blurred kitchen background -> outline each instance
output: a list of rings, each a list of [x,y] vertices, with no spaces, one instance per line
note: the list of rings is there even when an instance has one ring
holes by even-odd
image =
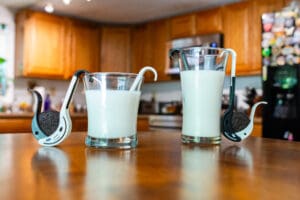
[[[109,14],[102,14],[106,17],[88,15],[84,9],[91,9],[91,4],[96,2],[83,2],[86,0],[74,0],[69,2],[65,2],[56,0],[48,1],[35,1],[31,0],[27,1],[2,1],[0,3],[0,22],[2,26],[1,33],[1,57],[7,59],[3,67],[6,73],[5,77],[6,87],[3,95],[0,96],[0,109],[3,111],[8,111],[18,112],[23,110],[32,103],[31,96],[26,90],[33,85],[44,87],[42,92],[45,96],[49,92],[53,108],[58,107],[63,99],[66,89],[69,83],[65,80],[52,80],[46,77],[42,79],[38,76],[35,78],[29,78],[22,76],[15,76],[15,68],[17,67],[15,61],[15,48],[19,48],[22,44],[15,44],[16,30],[16,14],[24,9],[32,9],[44,12],[45,6],[53,6],[55,10],[52,14],[64,15],[69,15],[77,18],[81,18],[81,16],[76,16],[76,11],[85,19],[96,21],[100,23],[110,23],[114,25],[117,23],[121,26],[139,25],[148,21],[152,21],[156,18],[171,18],[167,15],[176,15],[190,11],[199,7],[199,10],[210,9],[237,1],[216,1],[211,3],[199,1],[198,6],[193,0],[194,8],[191,6],[185,6],[184,2],[177,1],[179,7],[171,12],[165,16],[161,16],[158,11],[153,13],[157,15],[150,16],[151,12],[146,17],[147,13],[134,12],[138,13],[136,17],[129,16],[126,22],[126,17],[122,19],[106,16]],[[164,102],[181,101],[180,83],[178,78],[177,80],[160,81],[157,83],[144,83],[142,90],[142,100],[149,101],[153,98],[158,102],[162,101]],[[238,100],[243,99],[245,87],[252,87],[257,89],[261,95],[261,78],[259,74],[254,76],[247,76],[239,77],[237,81]],[[74,104],[82,108],[85,104],[85,100],[82,91],[81,86],[74,99]],[[164,1],[156,1],[156,4],[163,4],[167,6],[169,3]],[[239,101],[239,107],[244,107],[243,101]],[[228,80],[225,84],[225,88],[228,88]],[[114,8],[112,12],[116,11],[119,8]],[[22,51],[30,51],[30,49],[25,49]],[[125,17],[129,13],[123,13]],[[84,8],[79,8],[79,6],[84,6]],[[166,57],[164,53],[161,57]],[[171,7],[177,5],[169,5]],[[115,6],[113,5],[105,5],[108,6]],[[98,71],[104,71],[100,69]]]
[[[146,75],[142,90],[140,114],[181,114],[181,97],[179,74],[169,69],[172,67],[168,58],[169,49],[177,45],[187,44],[191,41],[208,46],[217,42],[217,46],[235,49],[237,53],[236,109],[247,112],[253,103],[263,97],[262,60],[262,35],[263,31],[262,20],[262,14],[279,11],[291,5],[298,6],[297,2],[288,0],[216,0],[212,1],[196,0],[154,0],[150,1],[133,0],[127,1],[113,0],[109,1],[91,0],[0,0],[0,95],[0,111],[4,113],[10,113],[31,112],[32,98],[27,89],[36,88],[42,92],[44,98],[51,98],[51,109],[59,109],[69,83],[70,78],[77,69],[86,69],[90,71],[109,71],[138,72],[143,66],[150,65],[158,70],[158,82],[153,83],[151,75]],[[72,112],[85,112],[86,107],[82,84],[80,84],[73,100]],[[226,110],[228,99],[229,77],[224,84],[223,106]],[[208,40],[200,38],[213,36],[217,34],[221,38]]]

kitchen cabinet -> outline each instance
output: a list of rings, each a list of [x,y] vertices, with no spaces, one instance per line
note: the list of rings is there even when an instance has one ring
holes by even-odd
[[[95,71],[99,71],[100,44],[99,31],[98,25],[93,23],[69,18],[52,15],[40,12],[25,10],[17,14],[16,21],[16,75],[20,76],[36,78],[44,78],[67,79],[71,77],[76,70],[81,69],[85,69],[92,72]]]
[[[16,67],[16,75],[30,77],[63,78],[66,70],[64,60],[67,46],[65,45],[66,33],[66,22],[65,18],[52,15],[40,12],[24,11],[17,14],[16,21]]]
[[[133,28],[132,37],[132,54],[131,59],[133,72],[137,73],[141,68],[148,65],[153,67],[157,70],[158,76],[158,81],[167,81],[173,79],[169,75],[165,74],[166,62],[168,52],[167,43],[169,39],[169,25],[167,20],[158,20],[143,25],[139,25]],[[144,82],[153,82],[153,74],[149,72],[144,75]]]
[[[90,72],[94,72],[99,71],[100,45],[100,35],[98,26],[95,24],[73,20],[69,20],[69,33],[70,37],[67,45],[69,45],[68,53],[65,58],[67,60],[71,54],[69,62],[69,71],[66,75],[68,79],[70,77],[79,69],[84,69]]]
[[[33,113],[15,114],[2,114],[1,112],[0,117],[0,134],[3,133],[31,133],[31,124],[33,116]],[[87,131],[87,115],[85,114],[71,114],[72,126],[72,132],[77,131]]]
[[[0,114],[0,134],[3,133],[31,133],[31,124],[33,115],[32,113],[28,114],[24,113],[25,114]],[[72,126],[72,132],[79,131],[87,131],[88,123],[87,115],[85,114],[79,114],[73,113],[71,114]],[[148,116],[139,116],[137,122],[137,131],[148,131],[149,129]]]
[[[137,122],[137,129],[138,133],[140,131],[147,131],[151,130],[149,128],[149,121],[148,116],[139,116]]]
[[[261,117],[260,119],[254,120],[254,124],[252,134],[251,132],[251,136],[260,137],[262,137],[262,128]]]
[[[193,35],[195,35],[196,32],[195,27],[196,15],[192,13],[192,14],[185,15],[174,17],[170,19],[170,36],[173,40],[174,38],[187,37]]]
[[[231,48],[235,50],[237,54],[237,62],[236,71],[237,75],[257,75],[261,74],[261,17],[262,13],[266,12],[270,12],[282,9],[285,5],[285,0],[266,0],[264,1],[256,0],[244,2],[231,4],[223,7],[223,19],[224,41],[224,48]]]
[[[128,27],[102,27],[101,36],[101,51],[100,64],[100,68],[102,72],[129,72],[131,71],[130,64],[130,28]]]
[[[3,133],[18,133],[23,132],[23,133],[27,132],[31,132],[31,125],[32,117],[28,117],[24,118],[24,117],[13,118],[9,117],[10,118],[4,117],[2,116],[0,120],[0,134]]]
[[[196,21],[195,25],[196,25],[195,31],[197,35],[206,34],[216,33],[220,33],[224,30],[221,29],[223,28],[222,23],[222,12],[221,8],[214,8],[216,9],[212,9],[204,11],[203,11],[196,13]]]
[[[253,43],[252,37],[253,31],[258,31],[251,28],[253,20],[251,2],[242,2],[228,5],[223,7],[224,43],[224,48],[230,48],[235,50],[237,54],[236,73],[237,75],[241,75],[260,74],[261,66],[252,66],[252,59],[258,59],[253,57],[253,53],[256,51],[260,51],[260,48],[258,49],[253,48]],[[231,66],[231,56],[230,58],[229,65],[227,66]],[[227,73],[231,68],[232,67],[227,67]]]
[[[131,37],[131,62],[132,72],[136,73],[140,72],[139,71],[142,67],[152,65],[151,44],[151,37],[150,26],[147,24],[143,24],[141,25],[137,25],[132,28]]]
[[[71,114],[72,126],[72,132],[79,131],[87,131],[88,123],[87,115],[83,115],[79,114],[78,116],[74,115],[72,116]]]
[[[166,65],[168,57],[168,52],[167,43],[169,39],[169,31],[168,21],[166,20],[160,20],[149,23],[151,36],[150,40],[151,42],[151,51],[152,61],[151,65],[157,70],[158,76],[158,81],[166,81],[171,80],[172,77],[171,77],[165,73]],[[153,74],[149,73],[146,76],[146,80],[153,82]]]

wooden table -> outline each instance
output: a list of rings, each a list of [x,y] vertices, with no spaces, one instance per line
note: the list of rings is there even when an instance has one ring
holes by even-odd
[[[180,144],[180,132],[147,132],[139,133],[139,144],[137,148],[132,150],[116,150],[94,149],[85,147],[84,142],[85,132],[75,132],[57,148],[41,147],[30,134],[0,134],[0,199],[120,199],[229,199],[300,199],[300,143],[252,137],[240,143],[233,143],[223,138],[221,145],[209,146],[204,147]]]

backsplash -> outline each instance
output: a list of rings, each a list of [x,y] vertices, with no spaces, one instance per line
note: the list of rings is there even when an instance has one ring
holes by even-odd
[[[67,90],[70,82],[69,81],[57,80],[53,80],[33,79],[35,80],[29,79],[17,78],[14,82],[15,87],[14,96],[13,106],[15,110],[15,111],[19,111],[17,107],[21,104],[24,103],[31,105],[32,103],[32,98],[31,94],[27,91],[28,85],[28,83],[34,81],[37,86],[46,88],[45,89],[45,93],[51,94],[50,95],[51,103],[51,107],[55,109],[59,109],[61,104],[64,99]],[[77,90],[74,95],[73,99],[74,105],[78,104],[82,106],[86,106],[82,82],[81,81],[78,85]]]

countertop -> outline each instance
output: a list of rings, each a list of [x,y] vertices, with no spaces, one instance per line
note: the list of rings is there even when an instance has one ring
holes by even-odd
[[[10,113],[6,113],[0,112],[0,119],[3,118],[31,118],[33,117],[33,113],[31,112],[26,112]],[[70,116],[73,117],[87,117],[87,113],[70,113]],[[150,116],[148,115],[142,114],[137,116],[140,118],[147,118]]]
[[[0,199],[185,199],[296,199],[300,198],[299,190],[300,186],[300,143],[279,140],[251,137],[240,143],[234,143],[222,138],[221,145],[207,146],[183,145],[180,140],[180,132],[138,132],[139,143],[137,149],[127,150],[115,150],[86,148],[84,144],[85,132],[74,132],[58,147],[41,147],[30,134],[0,134],[0,178],[1,182],[0,193]]]
[[[0,119],[3,118],[31,118],[33,117],[33,113],[31,112],[9,113],[1,113],[0,111]],[[87,117],[87,113],[72,113],[69,115],[73,118],[78,118]],[[148,119],[149,115],[150,114],[139,114],[138,117],[140,119]],[[254,119],[254,123],[260,123],[262,122],[262,118],[260,117],[255,117]]]
[[[10,113],[1,113],[0,111],[0,119],[3,118],[32,118],[33,116],[33,112],[26,112]],[[70,116],[73,117],[86,117],[87,115],[87,113],[70,113]]]

